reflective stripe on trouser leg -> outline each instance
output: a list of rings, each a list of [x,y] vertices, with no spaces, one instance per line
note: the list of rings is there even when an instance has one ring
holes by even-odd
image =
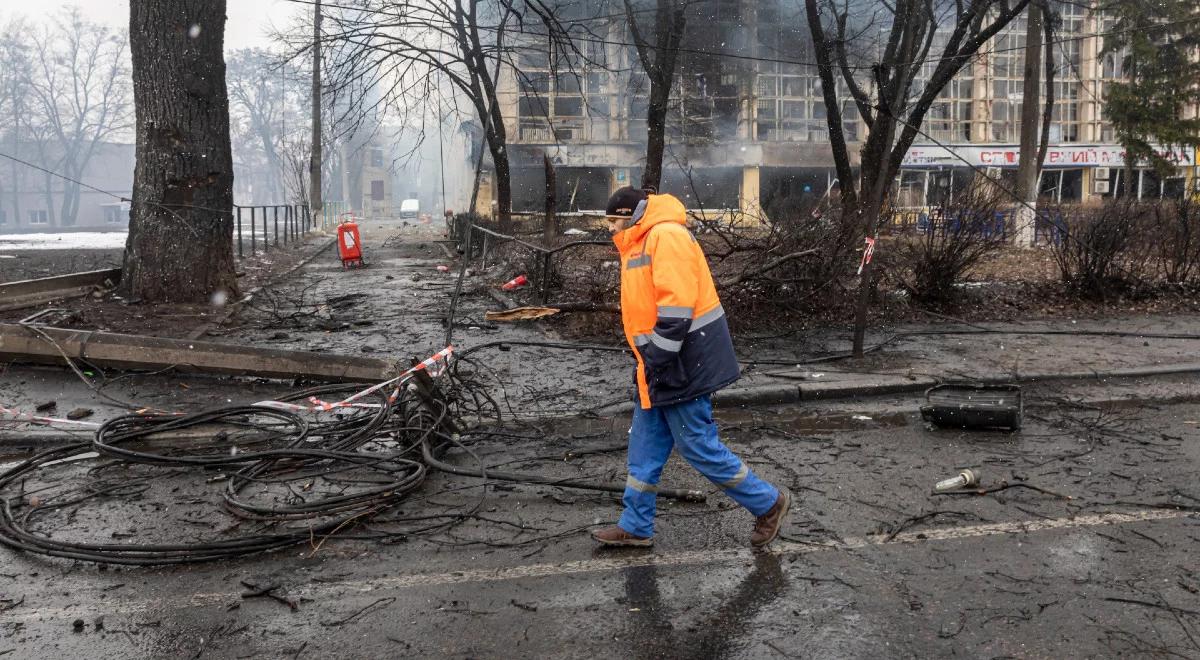
[[[706,395],[693,400],[661,408],[664,417],[669,425],[678,451],[691,465],[711,481],[723,489],[725,493],[756,516],[766,513],[774,504],[779,494],[776,488],[755,475],[753,471],[720,441],[716,424],[712,418],[711,398]]]
[[[628,456],[628,475],[623,497],[624,508],[618,524],[622,529],[636,536],[649,537],[653,535],[656,510],[657,486],[664,466],[671,452],[674,442],[670,428],[659,409],[644,410],[640,408],[635,408],[629,439]]]

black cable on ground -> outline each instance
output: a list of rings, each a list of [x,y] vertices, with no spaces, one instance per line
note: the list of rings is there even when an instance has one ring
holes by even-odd
[[[624,484],[489,469],[464,440],[441,431],[450,412],[480,419],[501,419],[500,406],[475,379],[475,371],[457,369],[471,360],[456,362],[438,381],[444,403],[434,407],[417,399],[416,390],[404,386],[389,394],[386,389],[358,399],[353,406],[323,408],[306,415],[265,406],[229,406],[186,415],[125,415],[102,424],[92,441],[44,451],[0,474],[0,543],[19,551],[68,559],[115,564],[150,566],[226,560],[302,544],[318,549],[327,538],[369,538],[384,541],[440,531],[466,520],[474,520],[485,503],[486,488],[475,503],[455,513],[423,513],[386,519],[386,524],[405,524],[404,530],[390,532],[367,527],[376,516],[395,509],[424,484],[431,471],[497,481],[616,493],[624,491]],[[190,475],[204,477],[205,482],[227,481],[217,503],[241,521],[200,540],[147,543],[86,542],[70,538],[73,531],[52,531],[54,524],[71,524],[78,506],[106,502],[132,502],[154,497],[153,488]],[[339,401],[367,387],[360,385],[327,385],[291,393],[282,402]],[[81,478],[74,474],[59,478],[57,470],[71,470],[73,461],[90,458],[93,451],[102,462]],[[702,502],[704,492],[664,488],[661,496]],[[455,465],[444,458],[452,448],[467,452],[479,467]],[[491,437],[487,428],[477,428],[464,435],[476,442]]]

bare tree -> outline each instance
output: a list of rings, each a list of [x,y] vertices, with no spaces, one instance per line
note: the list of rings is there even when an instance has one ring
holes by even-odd
[[[307,152],[309,141],[304,136],[309,108],[309,102],[304,80],[305,74],[277,55],[260,49],[244,49],[233,53],[227,65],[227,80],[230,103],[230,117],[233,142],[239,146],[235,153],[235,173],[239,181],[239,189],[254,188],[254,203],[278,203],[284,200],[302,202],[307,200],[307,195],[297,196],[299,191],[308,192],[307,182],[298,186],[290,176],[289,156],[284,150],[302,148]]]
[[[59,215],[61,226],[72,226],[78,217],[80,196],[79,180],[100,145],[129,129],[131,104],[130,77],[125,35],[84,19],[77,8],[70,8],[42,30],[35,31],[31,55],[33,62],[29,101],[32,111],[55,142],[57,170],[66,176]]]
[[[655,19],[653,33],[654,45],[650,44],[639,27],[635,9],[631,0],[624,0],[624,6],[630,29],[640,62],[650,81],[650,91],[647,115],[647,144],[646,161],[642,179],[642,187],[660,189],[667,117],[672,83],[674,77],[679,46],[684,34],[686,23],[685,7],[683,0],[656,0]]]
[[[27,102],[31,65],[28,51],[23,38],[30,28],[22,18],[9,21],[0,32],[0,118],[0,127],[0,144],[4,144],[12,158],[8,164],[9,177],[5,183],[11,191],[11,225],[20,224],[21,213],[20,192],[23,184],[25,172],[24,167],[15,159],[22,157],[23,128],[27,123]],[[4,191],[0,190],[0,199]]]
[[[322,8],[320,0],[316,0],[313,9],[313,36],[312,47],[313,51],[310,84],[310,149],[308,162],[309,178],[309,206],[312,218],[323,212],[322,178],[323,168],[323,137],[322,76],[323,71],[321,52],[322,28]]]
[[[237,286],[232,247],[232,188],[233,178],[223,44],[226,0],[139,0],[130,3],[130,33],[136,113],[136,161],[130,224],[121,286],[127,295],[149,302],[203,302],[220,293],[236,296]]]
[[[893,3],[864,4],[833,0],[805,0],[806,14],[815,49],[830,138],[845,218],[856,218],[867,238],[874,236],[892,184],[907,151],[921,132],[920,125],[939,94],[985,43],[1021,14],[1030,0],[897,0]],[[853,171],[844,128],[838,80],[840,76],[868,128],[857,177]],[[853,349],[855,356],[862,356],[868,308],[874,285],[874,263],[868,262],[862,272],[855,315]],[[870,72],[868,81],[856,74],[862,69]],[[876,32],[883,38],[878,42],[869,41]]]
[[[502,66],[519,72],[516,54],[525,40],[551,50],[556,57],[576,52],[564,26],[555,15],[555,9],[537,0],[434,0],[418,4],[397,0],[363,0],[359,9],[328,14],[325,42],[348,43],[355,47],[325,71],[343,79],[359,81],[382,103],[406,116],[421,113],[418,109],[437,97],[442,81],[447,83],[479,122],[494,167],[498,218],[503,231],[511,230],[512,193],[507,130],[498,79]]]

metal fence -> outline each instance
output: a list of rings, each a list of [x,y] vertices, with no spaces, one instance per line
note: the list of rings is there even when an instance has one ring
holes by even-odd
[[[324,231],[337,225],[341,216],[351,212],[349,204],[343,201],[327,201],[322,204],[323,206],[319,224]]]
[[[272,249],[278,249],[298,240],[313,228],[308,205],[304,204],[274,205],[234,206],[235,214],[234,238],[239,257],[253,256],[259,252],[267,253]]]
[[[963,210],[952,210],[948,212],[937,206],[931,207],[909,207],[895,208],[880,226],[881,231],[892,233],[948,231],[957,232],[961,228],[986,238],[1007,237],[1014,229],[1013,210],[997,211],[990,217],[984,212],[969,213]],[[1068,222],[1080,210],[1057,206],[1049,208],[1037,208],[1034,220],[1034,245],[1060,244]]]
[[[534,276],[534,283],[539,289],[539,298],[542,305],[549,302],[551,275],[554,256],[566,251],[583,246],[598,245],[613,247],[612,240],[586,240],[574,241],[558,246],[548,247],[540,245],[509,235],[503,234],[486,227],[472,223],[467,217],[460,216],[455,219],[452,229],[452,236],[466,263],[477,258],[481,260],[482,268],[486,270],[489,256],[498,245],[505,243],[515,243],[535,253],[539,272]]]

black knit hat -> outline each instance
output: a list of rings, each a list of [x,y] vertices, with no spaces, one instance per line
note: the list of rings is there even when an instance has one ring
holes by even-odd
[[[619,189],[610,197],[606,209],[606,215],[611,216],[632,216],[639,203],[645,200],[648,197],[646,191],[627,186]]]

